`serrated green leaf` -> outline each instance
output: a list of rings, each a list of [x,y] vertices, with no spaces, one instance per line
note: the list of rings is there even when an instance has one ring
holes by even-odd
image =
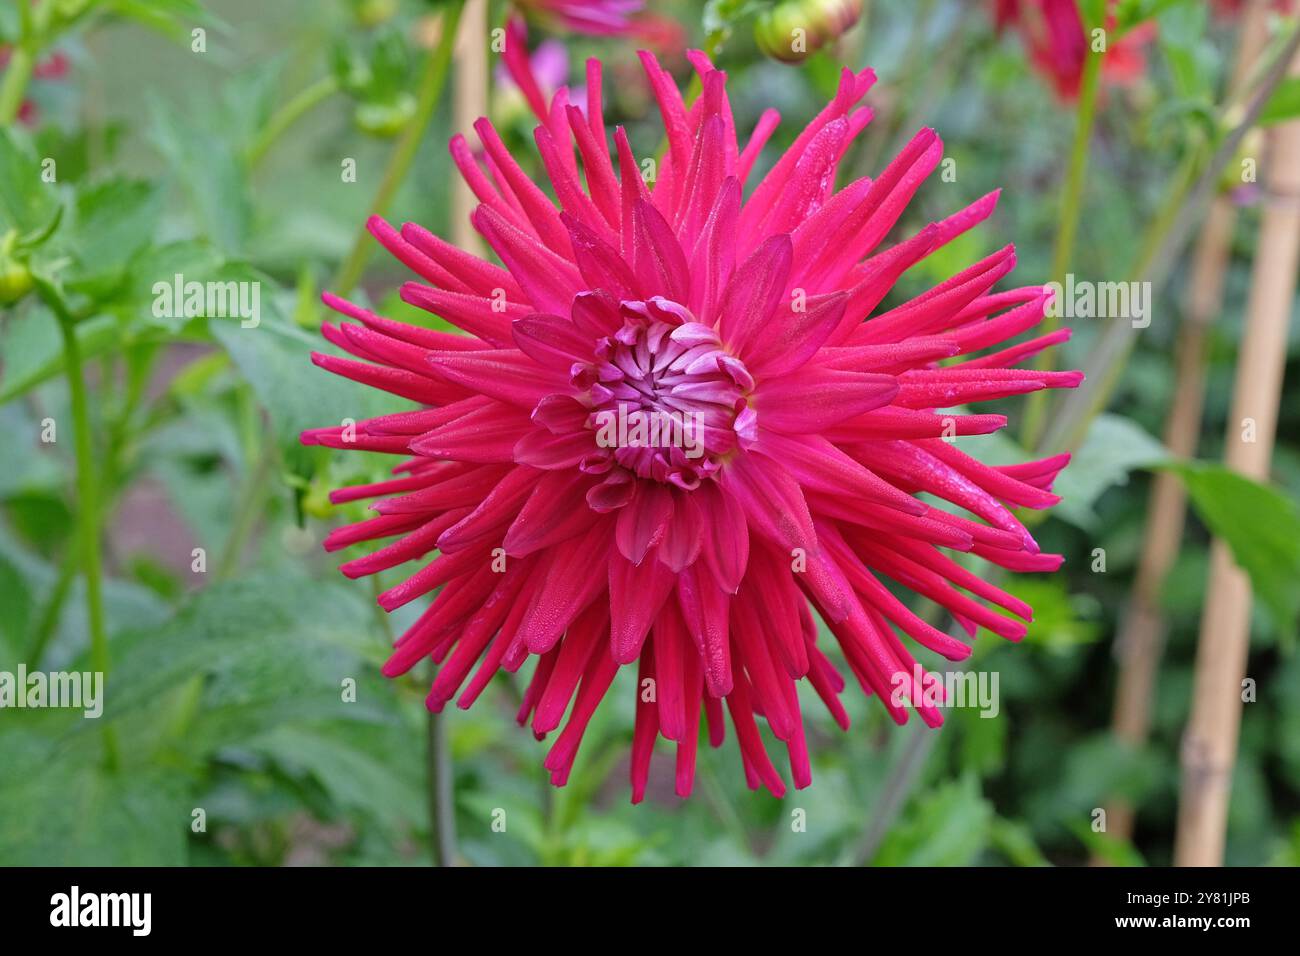
[[[1129,420],[1116,415],[1102,414],[1094,420],[1083,443],[1057,481],[1053,490],[1064,499],[1053,510],[1052,514],[1085,530],[1094,529],[1098,519],[1094,509],[1095,503],[1105,491],[1116,485],[1125,483],[1131,471],[1164,463],[1170,458],[1163,445]]]
[[[1300,607],[1300,514],[1295,502],[1274,488],[1254,481],[1223,466],[1199,462],[1185,462],[1167,466],[1182,478],[1197,513],[1213,533],[1227,543],[1237,564],[1249,575],[1253,589],[1283,636],[1293,636]]]

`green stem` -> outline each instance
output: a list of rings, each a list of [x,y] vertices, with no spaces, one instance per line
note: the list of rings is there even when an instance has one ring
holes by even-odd
[[[70,548],[62,561],[57,579],[38,621],[26,659],[30,666],[37,668],[60,620],[62,609],[78,569],[79,557],[79,550],[75,546]]]
[[[1141,248],[1140,258],[1130,275],[1151,285],[1153,300],[1169,277],[1176,258],[1214,192],[1224,168],[1231,161],[1300,50],[1300,26],[1296,27],[1269,64],[1239,120],[1227,135],[1220,137],[1207,162],[1198,155],[1190,157],[1181,175],[1175,178]],[[1085,366],[1086,379],[1080,387],[1058,400],[1058,411],[1053,417],[1052,425],[1037,444],[1036,450],[1077,450],[1094,419],[1106,405],[1120,381],[1127,359],[1136,343],[1137,331],[1127,319],[1109,319]],[[1224,129],[1237,110],[1230,104],[1220,112]]]
[[[1074,451],[1081,444],[1093,420],[1105,406],[1118,383],[1137,336],[1126,325],[1130,320],[1123,317],[1109,319],[1085,364],[1085,382],[1089,384],[1078,397],[1072,396],[1079,404],[1068,407],[1078,410],[1060,417],[1037,441],[1037,449],[1053,448]],[[1168,192],[1150,226],[1140,249],[1136,265],[1130,272],[1130,281],[1150,281],[1154,292],[1163,282],[1154,277],[1153,268],[1178,218],[1193,184],[1200,157],[1193,154],[1172,181]],[[1044,517],[1047,512],[1037,512]]]
[[[930,753],[938,738],[938,731],[927,727],[919,727],[912,730],[912,734],[892,768],[884,789],[874,807],[871,822],[862,839],[849,857],[850,864],[859,867],[870,865],[893,824],[906,805],[907,800],[920,778]]]
[[[55,4],[49,3],[38,5],[20,1],[20,30],[18,40],[13,46],[10,60],[0,80],[0,127],[9,126],[14,122],[25,98],[27,89],[43,44],[49,40],[49,30]]]
[[[11,57],[0,81],[0,126],[7,126],[13,123],[24,100],[27,88],[33,72],[35,59],[34,55],[21,44],[13,48]]]
[[[1073,258],[1081,215],[1091,139],[1096,113],[1096,103],[1100,86],[1101,65],[1105,54],[1092,51],[1085,62],[1077,105],[1075,134],[1061,196],[1058,224],[1050,272],[1051,280],[1063,283]],[[1022,425],[1021,440],[1026,447],[1033,447],[1042,436],[1048,395],[1046,390],[1030,393]],[[1049,314],[1044,319],[1041,330],[1042,334],[1050,334],[1059,326],[1059,316]],[[1054,356],[1054,349],[1041,352],[1035,365],[1041,369],[1050,369]]]
[[[464,2],[457,0],[448,7],[443,19],[442,32],[438,45],[428,56],[418,90],[416,111],[393,152],[370,208],[370,216],[383,215],[408,172],[444,89]],[[364,227],[358,232],[350,252],[341,267],[331,289],[338,295],[348,295],[360,279],[372,248],[368,231]]]
[[[268,442],[259,454],[253,471],[249,476],[240,499],[240,505],[223,548],[222,554],[216,572],[216,580],[225,580],[235,572],[266,501],[265,489],[269,479],[274,455],[272,445]]]
[[[456,866],[456,838],[453,771],[445,724],[440,713],[429,712],[427,726],[427,745],[426,752],[428,779],[428,793],[432,860],[436,867]]]
[[[336,78],[331,75],[320,79],[300,92],[271,116],[256,139],[245,152],[245,162],[250,167],[255,166],[279,137],[305,114],[338,91],[339,85]]]
[[[102,573],[100,549],[100,518],[91,421],[83,373],[82,358],[74,321],[51,286],[40,281],[38,289],[57,315],[62,335],[66,377],[69,385],[76,457],[77,515],[77,534],[81,567],[85,582],[86,604],[91,646],[90,652],[92,669],[107,678],[109,667],[109,655],[102,597]],[[119,764],[119,752],[115,730],[110,722],[102,725],[106,767],[114,772]]]

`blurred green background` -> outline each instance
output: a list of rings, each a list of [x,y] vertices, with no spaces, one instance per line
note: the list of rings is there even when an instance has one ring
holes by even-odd
[[[0,710],[0,864],[423,864],[430,858],[424,672],[387,682],[378,670],[407,617],[383,621],[369,581],[345,581],[319,543],[331,527],[361,518],[365,505],[328,506],[328,489],[378,478],[391,460],[298,445],[298,431],[400,409],[405,404],[312,367],[323,311],[318,302],[359,233],[401,129],[438,28],[439,3],[326,0],[90,1],[42,54],[66,56],[67,73],[31,81],[29,119],[0,132],[0,232],[36,233],[64,212],[35,259],[57,265],[76,309],[103,526],[106,625],[111,657],[105,718],[94,722],[62,710]],[[1067,555],[1062,573],[1013,582],[1037,617],[1020,647],[982,633],[971,667],[999,673],[1002,711],[995,720],[954,709],[940,732],[890,725],[878,703],[846,692],[853,730],[841,734],[820,707],[806,707],[815,783],[781,801],[747,791],[735,742],[702,753],[695,797],[683,803],[671,794],[671,755],[657,755],[645,804],[627,802],[634,676],[625,670],[590,728],[569,786],[553,791],[540,764],[546,748],[512,721],[521,685],[500,676],[472,711],[448,713],[459,859],[472,864],[1038,864],[1170,862],[1177,799],[1179,738],[1186,721],[1209,538],[1195,516],[1162,598],[1169,625],[1149,746],[1123,749],[1108,731],[1116,675],[1111,643],[1130,590],[1173,382],[1173,344],[1188,267],[1179,263],[1109,407],[1058,488],[1068,501],[1039,529],[1043,549]],[[1032,70],[1016,37],[996,34],[989,2],[874,0],[858,27],[798,67],[766,60],[748,29],[755,4],[651,3],[680,22],[694,45],[734,19],[717,52],[742,132],[770,105],[784,120],[762,163],[769,163],[832,94],[841,63],[877,69],[876,118],[847,164],[872,176],[919,126],[936,126],[956,167],[953,182],[932,178],[903,219],[906,233],[1002,186],[997,216],[909,273],[900,291],[914,293],[1014,240],[1019,285],[1048,279],[1073,113]],[[74,433],[59,324],[43,297],[30,293],[0,314],[0,669],[91,669],[84,585],[78,571]],[[1175,170],[1210,135],[1234,37],[1234,23],[1210,17],[1199,2],[1162,4],[1143,79],[1102,94],[1073,272],[1121,278]],[[1228,863],[1300,863],[1300,657],[1276,616],[1256,611],[1249,671],[1262,691],[1246,709],[1229,826]],[[1202,458],[1220,456],[1259,211],[1242,196],[1223,315],[1211,328]],[[627,124],[638,153],[654,151],[662,134],[628,39],[563,36],[573,83],[589,54],[607,60],[607,117]],[[389,208],[391,218],[450,234],[450,93],[444,97]],[[233,320],[155,318],[151,286],[173,274],[261,282],[262,326],[248,331]],[[1289,499],[1300,497],[1300,378],[1288,374],[1273,477]],[[377,254],[356,295],[407,321],[431,321],[395,300],[404,269]],[[1090,828],[1092,810],[1117,794],[1140,807],[1132,842],[1103,841]],[[521,150],[534,123],[516,94],[493,90],[492,117]],[[1058,363],[1079,368],[1096,334],[1084,321]],[[992,436],[964,446],[988,460],[1011,455],[1010,437]],[[18,4],[4,3],[0,36],[20,35]],[[102,761],[104,726],[117,737],[118,767]],[[57,183],[40,181],[41,158],[57,159]],[[667,56],[683,86],[690,78],[682,56]],[[193,27],[206,29],[206,52],[193,52]],[[57,423],[57,441],[40,440],[44,419]],[[1092,571],[1094,548],[1106,549],[1105,572]],[[356,160],[356,182],[341,180],[344,160]]]

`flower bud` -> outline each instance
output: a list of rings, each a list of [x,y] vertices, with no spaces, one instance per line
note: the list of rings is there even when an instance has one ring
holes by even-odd
[[[754,32],[756,43],[765,54],[782,62],[795,63],[801,62],[814,52],[834,41],[856,23],[862,13],[862,0],[781,0],[760,15],[755,24]]]
[[[16,233],[11,230],[0,242],[0,306],[13,305],[25,296],[33,288],[33,278],[28,266],[11,255],[16,239]]]
[[[383,138],[395,136],[401,132],[415,115],[416,103],[414,97],[407,93],[402,93],[391,101],[365,102],[358,105],[354,113],[354,120],[359,129],[370,135]]]

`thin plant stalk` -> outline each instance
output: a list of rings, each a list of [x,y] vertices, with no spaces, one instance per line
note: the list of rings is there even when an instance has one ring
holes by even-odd
[[[245,161],[250,166],[254,166],[263,158],[275,141],[295,123],[314,108],[339,90],[338,80],[331,75],[322,78],[302,90],[271,116],[245,154]]]
[[[24,100],[28,85],[32,77],[39,52],[39,37],[50,14],[48,3],[47,9],[34,12],[30,3],[20,3],[20,32],[18,41],[12,48],[9,61],[0,79],[0,127],[8,126],[14,122]]]
[[[110,661],[102,595],[101,521],[92,429],[82,358],[75,322],[55,289],[43,280],[37,280],[37,291],[56,315],[62,337],[64,363],[69,389],[76,461],[76,537],[80,566],[84,581],[86,610],[89,632],[91,669],[107,679]],[[105,768],[114,773],[120,764],[120,754],[114,725],[105,720],[102,729]]]
[[[427,724],[426,756],[428,777],[427,788],[432,860],[435,866],[444,867],[457,865],[457,839],[455,822],[454,773],[445,723],[442,714],[429,712]]]
[[[1052,281],[1063,282],[1073,259],[1082,209],[1092,132],[1094,126],[1104,53],[1093,52],[1089,46],[1090,53],[1085,61],[1077,103],[1075,133],[1062,190],[1050,274]],[[1029,394],[1022,424],[1021,441],[1026,447],[1033,447],[1041,437],[1047,408],[1047,391],[1040,391]],[[1059,326],[1059,316],[1050,313],[1044,319],[1041,332],[1050,333]],[[1036,366],[1047,370],[1052,367],[1054,349],[1040,353]]]
[[[442,18],[440,40],[428,55],[418,89],[416,111],[397,143],[370,207],[370,216],[386,214],[398,189],[408,174],[444,89],[451,61],[464,0],[458,0],[448,6]],[[368,231],[363,227],[358,233],[350,251],[332,283],[332,290],[339,295],[346,295],[352,291],[361,277],[373,247]]]
[[[453,127],[459,131],[469,130],[477,119],[487,115],[490,77],[487,52],[488,18],[488,0],[467,0],[462,16],[455,56],[456,72],[453,93]],[[482,242],[469,218],[478,204],[477,198],[462,177],[453,177],[451,212],[451,233],[453,245],[476,254],[482,251]]]
[[[1181,547],[1186,517],[1186,491],[1179,477],[1163,470],[1155,475],[1147,511],[1149,516],[1131,597],[1115,641],[1118,681],[1111,726],[1117,739],[1135,750],[1146,744],[1166,626],[1159,593]],[[1206,332],[1221,310],[1237,212],[1229,195],[1216,196],[1204,222],[1193,259],[1187,298],[1175,348],[1175,384],[1163,438],[1165,446],[1177,458],[1195,457],[1204,411]],[[1257,59],[1266,41],[1266,13],[1263,3],[1254,3],[1247,12],[1238,41],[1236,66],[1229,90],[1236,93],[1246,84],[1249,65]],[[1107,836],[1121,840],[1132,840],[1135,812],[1130,802],[1116,798],[1107,805]]]
[[[1287,68],[1300,48],[1300,26],[1295,27],[1251,94],[1244,110],[1231,103],[1223,112],[1224,120],[1236,120],[1230,132],[1219,140],[1207,162],[1201,162],[1193,156],[1173,183],[1159,216],[1153,222],[1138,265],[1130,274],[1131,279],[1150,282],[1154,294],[1161,290],[1186,239],[1211,198],[1224,168],[1232,160],[1271,96],[1287,75]],[[1078,450],[1092,420],[1106,405],[1118,383],[1137,336],[1128,318],[1111,318],[1106,324],[1085,365],[1086,378],[1080,387],[1061,399],[1035,450]]]
[[[13,50],[0,81],[0,126],[8,126],[14,122],[23,102],[35,66],[35,57],[24,45],[17,45]]]
[[[1202,613],[1189,723],[1181,747],[1182,774],[1174,862],[1180,866],[1215,866],[1223,863],[1229,800],[1243,706],[1242,686],[1247,664],[1252,597],[1249,579],[1235,563],[1223,540],[1212,542],[1206,602]],[[1300,119],[1277,127],[1270,134],[1264,168],[1266,203],[1261,222],[1225,444],[1225,465],[1248,477],[1263,480],[1269,474],[1281,393],[1289,323],[1300,265],[1300,209],[1293,198],[1300,194]],[[1300,77],[1300,55],[1292,58],[1291,75]]]

